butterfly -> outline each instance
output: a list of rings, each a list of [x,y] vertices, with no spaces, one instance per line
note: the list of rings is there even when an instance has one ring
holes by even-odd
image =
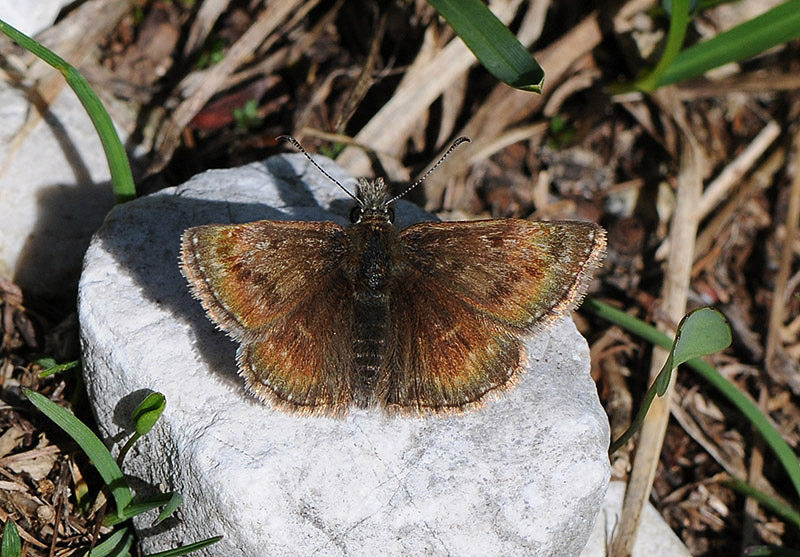
[[[343,416],[350,407],[382,407],[388,411],[424,414],[465,410],[512,385],[524,365],[523,341],[546,328],[579,305],[605,253],[605,231],[595,223],[572,221],[537,222],[519,219],[496,219],[461,222],[420,222],[398,231],[393,224],[392,195],[383,179],[358,180],[350,227],[328,222],[265,220],[243,224],[198,226],[185,230],[181,242],[181,270],[194,294],[215,324],[238,343],[237,364],[248,388],[262,399],[283,410]],[[289,138],[323,174],[348,191],[316,164],[293,138]],[[441,163],[443,159],[402,194],[414,187]],[[451,145],[450,152],[466,137]]]

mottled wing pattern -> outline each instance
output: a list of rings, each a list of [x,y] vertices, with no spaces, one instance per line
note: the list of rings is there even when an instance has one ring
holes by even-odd
[[[392,337],[389,343],[382,393],[388,405],[424,409],[456,408],[479,400],[490,391],[506,386],[519,368],[521,336],[542,329],[573,308],[581,301],[595,267],[601,262],[605,249],[605,232],[596,224],[579,222],[538,222],[510,219],[451,223],[421,223],[404,230],[400,236],[400,260],[408,267],[404,279],[397,282],[391,294]]]
[[[378,386],[378,396],[390,410],[433,411],[437,412],[457,409],[478,400],[490,391],[509,383],[520,364],[520,344],[518,332],[485,314],[476,312],[460,298],[454,298],[451,291],[442,289],[420,274],[411,274],[391,294],[391,319],[398,325],[389,327],[389,339]]]
[[[352,287],[342,271],[342,265],[348,252],[349,241],[343,228],[333,223],[319,222],[261,221],[240,225],[208,225],[187,229],[182,238],[182,272],[190,283],[194,296],[198,298],[214,322],[241,343],[237,355],[240,368],[249,385],[258,395],[272,402],[299,409],[317,407],[320,411],[349,404],[349,389],[347,379],[352,368]],[[324,317],[337,315],[333,321]]]

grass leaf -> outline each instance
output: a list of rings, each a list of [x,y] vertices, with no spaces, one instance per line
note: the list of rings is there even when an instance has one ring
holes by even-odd
[[[46,378],[71,369],[78,367],[80,363],[79,359],[59,364],[51,358],[43,358],[35,362],[45,368],[39,374],[39,378]]]
[[[2,544],[0,547],[0,557],[21,557],[21,541],[18,530],[14,521],[8,516],[4,527],[2,539]]]
[[[121,516],[115,515],[108,515],[104,518],[103,525],[111,527],[134,517],[154,509],[164,506],[164,510],[154,522],[156,524],[162,521],[173,513],[175,509],[179,507],[183,500],[181,494],[174,492],[169,492],[156,495],[146,500],[132,503],[125,508]]]
[[[150,554],[144,557],[179,557],[198,550],[202,549],[220,541],[224,536],[216,536],[211,538],[210,538],[184,546],[170,550],[153,554]]]
[[[129,487],[113,456],[99,438],[84,424],[71,413],[42,395],[25,388],[24,393],[30,401],[35,406],[71,437],[72,437],[90,459],[110,490],[115,500],[118,515],[132,502],[132,495]]]
[[[80,73],[63,59],[33,39],[4,22],[0,19],[0,30],[10,38],[54,68],[61,72],[69,86],[73,89],[89,115],[101,140],[109,165],[115,197],[119,203],[136,197],[135,187],[127,155],[114,126],[111,119],[100,100]]]
[[[544,72],[534,58],[507,27],[479,0],[429,0],[429,2],[451,26],[484,67],[498,79],[515,88],[540,93],[542,89],[544,78]]]
[[[162,510],[154,523],[155,525],[159,524],[171,516],[180,506],[183,502],[183,498],[181,494],[177,492],[172,492],[169,500]]]
[[[125,557],[130,555],[130,549],[133,544],[133,535],[129,528],[121,528],[110,535],[102,542],[93,548],[92,551],[87,553],[86,557]]]
[[[665,70],[658,80],[658,86],[679,82],[700,75],[713,68],[732,62],[745,60],[778,45],[800,37],[800,0],[789,0],[756,17],[703,42],[686,49],[679,54]]]

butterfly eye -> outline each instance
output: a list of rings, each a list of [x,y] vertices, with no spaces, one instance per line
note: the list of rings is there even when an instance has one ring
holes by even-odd
[[[356,206],[351,209],[350,215],[350,219],[352,223],[358,223],[360,220],[363,214],[361,207],[357,206]]]
[[[394,223],[395,217],[395,213],[393,209],[389,207],[386,211],[389,224],[390,223]]]

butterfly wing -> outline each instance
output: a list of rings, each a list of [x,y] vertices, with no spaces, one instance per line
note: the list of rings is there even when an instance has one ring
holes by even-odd
[[[545,327],[576,306],[584,295],[594,269],[601,262],[605,248],[605,232],[596,224],[579,222],[538,222],[511,219],[450,223],[419,223],[401,232],[398,258],[406,265],[406,278],[397,282],[391,294],[392,328],[393,336],[386,362],[382,392],[387,405],[423,409],[456,408],[478,401],[490,391],[506,386],[520,367],[521,337]]]
[[[236,361],[250,388],[269,401],[295,409],[316,408],[322,411],[336,411],[349,404],[348,372],[352,367],[352,286],[342,270],[349,248],[349,240],[343,228],[333,223],[321,222],[260,221],[241,225],[210,225],[187,229],[182,238],[182,272],[189,282],[194,296],[199,299],[213,321],[240,343]]]

